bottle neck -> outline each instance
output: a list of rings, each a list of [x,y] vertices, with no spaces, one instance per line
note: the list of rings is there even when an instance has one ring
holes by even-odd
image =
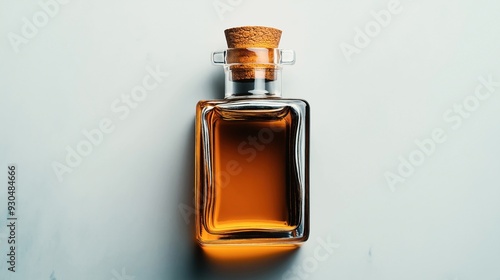
[[[277,97],[281,97],[281,67],[277,66],[271,69],[267,68],[253,68],[241,70],[242,69],[233,69],[229,66],[225,66],[225,98],[243,98],[247,97],[254,98]]]
[[[295,54],[293,50],[288,50],[269,48],[231,48],[224,51],[212,52],[212,62],[216,65],[220,65],[224,66],[225,76],[225,98],[256,97],[281,97],[281,73],[282,65],[291,65],[295,63]]]

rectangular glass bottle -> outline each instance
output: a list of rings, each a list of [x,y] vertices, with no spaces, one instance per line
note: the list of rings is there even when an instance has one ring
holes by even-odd
[[[196,238],[203,245],[217,244],[264,245],[276,245],[297,244],[307,240],[309,231],[309,105],[305,100],[281,98],[281,64],[294,64],[294,51],[263,48],[240,48],[214,53],[212,61],[216,64],[223,64],[225,68],[226,84],[225,100],[199,101],[196,111],[196,123],[195,198],[197,207],[196,216]],[[243,56],[254,56],[251,62],[241,63],[237,58]],[[231,59],[236,59],[239,63],[232,63]]]

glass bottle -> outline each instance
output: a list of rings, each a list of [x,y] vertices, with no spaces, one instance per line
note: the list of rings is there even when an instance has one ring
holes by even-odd
[[[212,53],[212,60],[215,65],[223,65],[225,73],[225,99],[202,101],[197,103],[196,116],[195,172],[196,238],[201,245],[277,245],[300,244],[308,239],[309,231],[309,105],[305,100],[281,98],[281,66],[295,63],[295,52],[277,48],[281,31],[273,28],[252,26],[229,29],[225,31],[229,46],[228,50]]]

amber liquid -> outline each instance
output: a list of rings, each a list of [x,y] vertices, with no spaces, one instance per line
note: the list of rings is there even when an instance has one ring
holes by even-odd
[[[257,113],[246,116],[240,112],[236,119],[229,113],[214,111],[210,118],[212,161],[213,165],[212,188],[208,190],[210,203],[206,218],[207,224],[212,233],[219,233],[257,230],[280,231],[286,231],[293,230],[296,226],[295,204],[297,196],[291,174],[293,165],[290,159],[290,154],[293,150],[293,139],[290,135],[292,119],[290,115],[282,112],[278,115]]]

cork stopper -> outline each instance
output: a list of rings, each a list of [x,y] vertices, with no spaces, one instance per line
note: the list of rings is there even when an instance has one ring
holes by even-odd
[[[281,30],[269,27],[257,26],[245,26],[241,27],[237,27],[224,30],[228,47],[229,48],[278,48],[282,32]]]
[[[232,73],[231,77],[233,81],[239,81],[256,79],[261,78],[268,80],[276,80],[275,67],[272,63],[274,60],[274,51],[266,51],[267,59],[263,60],[267,63],[263,63],[262,54],[248,49],[257,48],[262,48],[273,49],[278,48],[282,31],[275,28],[259,26],[245,26],[226,29],[225,33],[228,48],[235,49],[228,53],[228,60],[231,64],[230,69]]]

